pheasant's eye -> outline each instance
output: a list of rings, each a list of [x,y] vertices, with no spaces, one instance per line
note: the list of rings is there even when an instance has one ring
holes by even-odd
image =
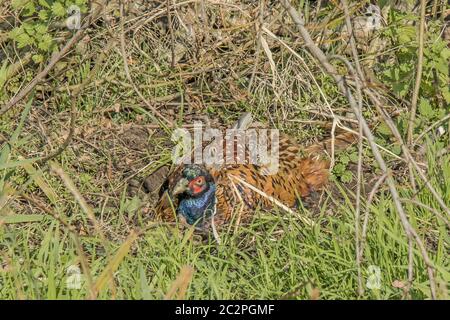
[[[200,176],[196,178],[195,178],[190,181],[189,186],[190,189],[192,194],[195,195],[201,193],[206,187],[206,181],[204,176]]]
[[[205,182],[205,180],[203,176],[199,176],[201,177],[198,177],[194,180],[196,185],[200,186],[204,184]]]

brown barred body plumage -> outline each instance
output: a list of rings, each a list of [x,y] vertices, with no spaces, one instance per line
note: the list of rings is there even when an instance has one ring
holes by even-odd
[[[274,199],[291,208],[296,207],[299,200],[308,197],[311,193],[322,190],[328,181],[330,162],[326,153],[331,151],[332,138],[319,143],[303,148],[287,136],[280,135],[279,142],[279,151],[278,170],[272,174],[267,174],[266,167],[250,163],[225,165],[218,168],[198,165],[179,165],[168,176],[160,191],[160,198],[156,209],[158,218],[167,221],[172,221],[186,209],[186,204],[190,201],[189,197],[197,197],[192,191],[187,189],[187,184],[196,186],[211,183],[203,189],[214,188],[214,200],[210,200],[214,205],[202,207],[203,211],[211,210],[216,224],[220,225],[231,220],[238,210],[241,210],[241,221],[247,220],[257,207],[269,209],[274,207]],[[353,133],[338,134],[334,139],[334,151],[345,149],[357,139]],[[187,179],[185,187],[180,193],[179,188],[180,181]],[[186,177],[187,168],[194,169],[195,174]],[[208,218],[205,213],[200,213],[204,223]],[[202,180],[198,176],[207,176]],[[187,221],[192,224],[195,220]],[[187,211],[191,210],[187,206]]]

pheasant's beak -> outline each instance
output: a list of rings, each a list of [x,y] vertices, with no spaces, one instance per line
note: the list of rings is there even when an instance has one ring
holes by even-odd
[[[178,194],[180,194],[188,190],[189,190],[189,182],[187,179],[183,178],[179,180],[175,186],[172,193],[174,196]]]

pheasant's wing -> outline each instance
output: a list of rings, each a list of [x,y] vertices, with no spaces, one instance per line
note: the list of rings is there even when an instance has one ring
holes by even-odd
[[[266,208],[274,207],[274,198],[289,207],[294,207],[297,203],[299,197],[303,198],[309,196],[311,192],[321,190],[328,181],[330,164],[326,154],[331,152],[331,146],[333,142],[335,151],[343,150],[357,140],[357,136],[349,132],[341,134],[331,138],[302,149],[296,142],[286,135],[279,135],[279,150],[277,171],[273,171],[270,163],[265,166],[259,166],[251,164],[231,165],[216,174],[217,185],[221,187],[217,193],[217,204],[218,212],[222,214],[224,220],[229,220],[239,202],[245,204],[246,208],[251,210],[260,205]]]
[[[240,204],[245,206],[247,212],[254,209],[258,206],[269,209],[275,206],[276,200],[289,207],[294,207],[299,199],[307,196],[313,191],[320,190],[326,183],[328,179],[329,161],[318,157],[305,157],[301,155],[299,145],[286,136],[282,136],[279,141],[279,162],[276,170],[266,168],[270,163],[265,166],[251,164],[229,165],[225,169],[215,173],[217,189],[216,193],[217,201],[217,211],[224,221],[229,220],[234,210]]]

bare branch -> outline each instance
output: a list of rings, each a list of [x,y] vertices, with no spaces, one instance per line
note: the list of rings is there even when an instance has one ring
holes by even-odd
[[[305,45],[311,53],[320,63],[327,72],[336,82],[339,89],[342,93],[348,99],[350,106],[357,117],[363,129],[363,131],[373,152],[375,159],[378,163],[382,171],[387,174],[386,181],[390,190],[395,207],[398,213],[403,227],[408,238],[413,237],[419,248],[424,261],[427,266],[428,275],[430,283],[431,296],[434,300],[436,297],[436,283],[435,283],[433,266],[425,247],[420,237],[411,225],[407,216],[399,199],[399,194],[394,180],[391,173],[386,164],[375,142],[374,137],[364,117],[359,113],[357,104],[348,86],[346,85],[344,77],[340,76],[335,69],[330,63],[321,49],[316,46],[305,26],[304,21],[300,16],[297,11],[293,8],[288,0],[281,0],[281,2],[295,23],[299,32],[305,43]]]
[[[425,18],[426,0],[421,0],[420,3],[421,10],[420,13],[419,36],[418,59],[417,63],[416,78],[415,84],[413,92],[408,128],[407,139],[408,145],[412,145],[413,134],[415,122],[417,107],[417,103],[420,87],[422,75],[423,61],[424,38]]]

